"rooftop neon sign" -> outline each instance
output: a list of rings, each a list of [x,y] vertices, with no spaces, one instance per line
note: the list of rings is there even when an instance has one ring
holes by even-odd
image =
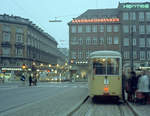
[[[127,4],[123,5],[123,8],[130,8],[128,9],[135,8],[146,8],[144,9],[150,8],[149,4]]]
[[[111,22],[119,22],[120,21],[119,18],[104,18],[102,19],[76,19],[72,20],[72,23],[98,23]]]

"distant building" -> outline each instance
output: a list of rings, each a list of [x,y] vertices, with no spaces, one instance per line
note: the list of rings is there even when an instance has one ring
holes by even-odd
[[[46,33],[40,28],[31,22],[30,20],[26,19],[16,16],[11,16],[4,14],[5,15],[0,15],[0,66],[1,68],[12,67],[20,67],[24,64],[25,64],[30,68],[34,61],[37,65],[41,64],[57,64],[57,60],[59,59],[59,51],[57,48],[58,43],[57,42],[54,38],[47,33]]]
[[[70,63],[72,66],[72,73],[74,73],[82,75],[86,73],[87,73],[87,69],[88,57],[91,52],[99,50],[112,50],[121,52],[123,59],[123,66],[126,67],[130,67],[131,60],[132,54],[131,50],[133,44],[133,49],[134,67],[146,64],[150,62],[150,8],[150,4],[149,2],[145,2],[143,3],[119,3],[119,4],[118,8],[110,9],[92,9],[88,10],[76,18],[75,18],[70,22],[68,23],[69,27],[69,59]],[[131,31],[131,28],[133,28],[133,31]],[[133,38],[133,43],[132,41]]]

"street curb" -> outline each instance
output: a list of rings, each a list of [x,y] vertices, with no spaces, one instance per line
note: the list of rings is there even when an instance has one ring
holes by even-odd
[[[137,108],[133,108],[135,107],[131,104],[132,103],[126,102],[130,109],[131,109],[135,116],[140,116],[142,115],[138,113],[136,109]]]

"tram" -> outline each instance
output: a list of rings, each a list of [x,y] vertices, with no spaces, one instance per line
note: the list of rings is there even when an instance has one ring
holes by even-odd
[[[117,100],[122,99],[122,63],[121,55],[119,52],[115,51],[94,51],[96,52],[92,52],[89,57],[88,78],[88,86],[89,96],[92,98],[97,97],[95,96],[106,98],[113,97]]]

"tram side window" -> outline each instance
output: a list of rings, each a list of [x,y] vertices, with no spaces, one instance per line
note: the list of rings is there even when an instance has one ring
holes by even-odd
[[[93,69],[95,74],[98,75],[105,75],[106,73],[106,66],[105,62],[95,61],[97,62],[93,62]]]
[[[113,58],[108,58],[107,61],[107,74],[110,75],[118,75],[119,73],[119,58],[115,58],[111,59]]]

